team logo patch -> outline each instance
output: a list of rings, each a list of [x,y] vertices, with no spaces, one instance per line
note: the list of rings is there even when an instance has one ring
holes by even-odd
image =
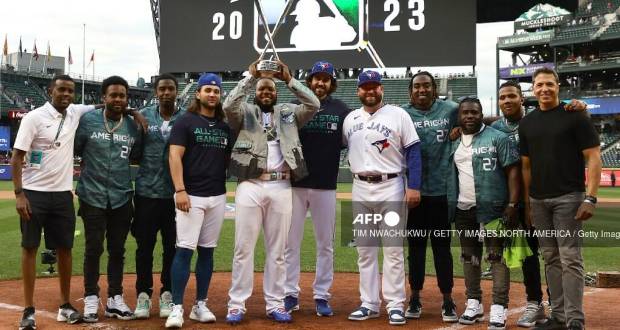
[[[380,154],[384,150],[390,146],[390,144],[387,139],[382,139],[384,140],[378,140],[372,143],[371,144],[376,147]]]

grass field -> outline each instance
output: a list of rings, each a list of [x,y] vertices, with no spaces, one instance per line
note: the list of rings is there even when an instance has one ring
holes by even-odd
[[[0,200],[0,241],[4,247],[0,251],[0,279],[20,278],[20,241],[19,222],[15,209],[15,202],[11,200]],[[620,261],[617,257],[620,253],[620,239],[616,240],[606,240],[603,247],[584,247],[584,259],[587,272],[602,270],[620,270]],[[234,242],[234,221],[226,220],[223,225],[218,247],[215,253],[215,271],[230,271],[231,267]],[[340,219],[337,217],[334,267],[337,272],[357,272],[357,249],[345,247],[341,241],[340,228]],[[620,232],[620,208],[599,208],[595,217],[587,222],[585,229],[599,232],[601,230]],[[307,220],[305,227],[304,237],[301,253],[301,271],[313,271],[315,262],[315,251],[312,224]],[[73,274],[82,274],[84,239],[82,221],[78,217],[77,224],[77,231],[73,253],[74,257]],[[126,248],[126,259],[125,272],[130,273],[135,272],[135,240],[130,236],[127,241]],[[262,271],[264,263],[264,247],[261,236],[258,241],[256,249],[255,259],[256,271]],[[462,276],[462,268],[458,260],[460,249],[454,241],[453,254],[455,262],[455,276]],[[614,197],[620,198],[620,189],[602,188],[599,196]],[[427,251],[427,274],[434,274],[430,247]],[[161,245],[156,246],[155,269],[160,269],[161,256]],[[350,192],[351,184],[339,184],[338,192]],[[523,278],[519,270],[513,270],[511,279],[518,281]],[[0,182],[0,190],[11,190],[13,186],[6,182]],[[101,273],[105,272],[106,259],[105,252],[101,264]],[[37,271],[40,275],[45,269],[45,265],[37,265]],[[228,191],[234,191],[235,183],[228,183]],[[337,214],[340,215],[340,202],[337,206]]]

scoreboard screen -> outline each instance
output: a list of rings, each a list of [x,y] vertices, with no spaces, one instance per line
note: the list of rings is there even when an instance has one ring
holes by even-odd
[[[292,68],[309,68],[315,61],[326,60],[342,68],[363,67],[445,66],[475,64],[475,47],[476,0],[259,0],[270,31],[278,27],[273,39],[279,57]],[[160,0],[160,72],[244,71],[267,47],[267,55],[271,53],[265,27],[253,0]],[[288,5],[290,9],[277,26],[281,15]]]

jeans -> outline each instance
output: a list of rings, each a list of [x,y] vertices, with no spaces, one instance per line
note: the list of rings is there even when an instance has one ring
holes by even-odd
[[[577,211],[584,199],[584,192],[576,192],[549,199],[538,199],[530,198],[530,202],[533,220],[537,230],[554,230],[565,233],[570,232],[572,237],[561,237],[567,235],[555,235],[558,237],[539,237],[539,242],[545,265],[547,280],[551,302],[552,316],[558,320],[568,323],[575,321],[585,323],[585,317],[583,312],[584,268],[581,250],[583,239],[576,236],[576,232],[582,229],[582,222],[574,219]]]
[[[84,274],[84,283],[85,291],[84,296],[95,295],[99,295],[99,285],[98,287],[100,258],[103,252],[103,243],[105,238],[108,254],[107,274],[108,276],[108,297],[112,297],[116,295],[121,295],[123,291],[122,283],[124,262],[125,244],[130,227],[133,214],[133,207],[131,201],[116,209],[103,209],[92,206],[80,200],[80,215],[83,220],[85,233]]]

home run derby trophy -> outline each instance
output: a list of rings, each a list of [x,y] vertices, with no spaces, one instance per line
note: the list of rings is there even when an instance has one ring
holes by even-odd
[[[286,5],[278,20],[275,25],[273,33],[270,31],[269,24],[264,13],[260,0],[253,0],[257,9],[258,15],[265,29],[265,33],[267,37],[268,41],[258,59],[257,69],[263,76],[271,76],[275,73],[280,72],[282,69],[278,63],[279,59],[274,41],[273,39],[279,28],[284,18],[288,13],[293,2],[292,0],[287,1]],[[267,51],[270,46],[272,54],[268,59],[265,58]]]

